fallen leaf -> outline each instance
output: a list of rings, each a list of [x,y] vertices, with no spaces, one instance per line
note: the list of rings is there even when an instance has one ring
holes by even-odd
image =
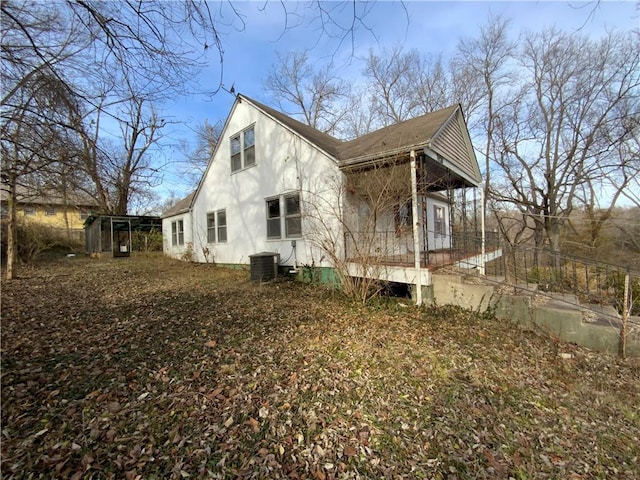
[[[249,418],[246,423],[250,425],[253,431],[257,433],[260,429],[259,427],[259,423],[256,419],[252,418]]]
[[[348,445],[347,444],[344,448],[343,452],[345,456],[349,457],[353,457],[357,455],[357,451],[352,446]]]
[[[217,342],[214,340],[210,340],[205,343],[205,346],[212,348],[216,346]]]

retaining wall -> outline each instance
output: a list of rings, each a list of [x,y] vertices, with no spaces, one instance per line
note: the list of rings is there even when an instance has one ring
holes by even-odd
[[[525,327],[532,328],[540,328],[568,342],[572,342],[595,350],[614,354],[618,353],[619,326],[620,322],[614,309],[590,306],[582,306],[570,303],[559,294],[556,298],[550,297],[540,304],[532,294],[511,294],[501,290],[495,285],[481,283],[478,276],[469,278],[463,274],[448,275],[433,273],[432,278],[432,286],[424,292],[423,297],[433,303],[441,305],[450,304],[481,312],[492,309],[498,319],[514,321]],[[626,350],[628,356],[640,356],[640,317],[631,317],[629,321]]]

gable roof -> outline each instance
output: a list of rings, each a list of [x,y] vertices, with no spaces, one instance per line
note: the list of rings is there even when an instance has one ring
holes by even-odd
[[[190,210],[196,191],[194,191],[184,198],[180,200],[172,207],[163,212],[161,216],[163,218],[165,218],[184,213]]]
[[[296,133],[338,160],[339,156],[338,149],[343,142],[329,135],[299,121],[292,118],[285,114],[263,104],[243,95],[238,95],[238,97],[244,98],[264,112],[292,130]]]
[[[460,104],[457,104],[382,128],[349,141],[342,141],[294,119],[285,114],[241,94],[237,94],[237,101],[246,100],[264,113],[329,155],[342,167],[364,163],[399,154],[405,154],[411,150],[427,151],[444,165],[478,186],[482,180]]]
[[[60,192],[53,189],[30,189],[23,185],[16,185],[16,200],[17,204],[34,205],[65,206],[86,207],[99,207],[99,202],[94,198],[83,192],[67,192],[66,197]],[[0,198],[2,202],[8,201],[10,194],[3,184],[0,193]]]

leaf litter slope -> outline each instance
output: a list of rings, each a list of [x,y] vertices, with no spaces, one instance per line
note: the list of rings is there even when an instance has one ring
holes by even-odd
[[[637,361],[622,361],[555,341],[470,312],[443,307],[425,311],[393,301],[362,307],[320,287],[288,282],[250,283],[246,273],[154,257],[106,260],[77,260],[38,266],[16,281],[2,284],[2,473],[4,478],[461,478],[637,478],[640,467],[640,375]],[[569,360],[558,356],[558,352],[573,354]]]

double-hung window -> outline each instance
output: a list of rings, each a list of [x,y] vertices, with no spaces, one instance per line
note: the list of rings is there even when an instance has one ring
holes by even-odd
[[[48,206],[45,210],[45,215],[48,216],[54,216],[56,215],[56,211],[55,207]]]
[[[445,208],[441,206],[434,205],[434,231],[435,235],[440,236],[446,236]]]
[[[276,239],[283,238],[282,232],[284,231],[284,238],[297,238],[302,236],[300,197],[300,193],[294,193],[280,196],[266,200],[267,226],[267,238],[272,239]]]
[[[216,243],[216,228],[215,213],[207,213],[207,243]]]
[[[215,211],[207,214],[207,243],[227,243],[227,230],[226,209]]]
[[[236,172],[242,169],[247,168],[256,164],[255,145],[255,130],[253,125],[243,131],[231,137],[230,141],[231,157],[231,173]]]
[[[300,197],[299,194],[284,196],[285,214],[285,230],[287,238],[297,237],[301,237],[301,224],[300,201]]]
[[[171,223],[172,239],[172,246],[179,246],[184,245],[184,220],[178,220]]]
[[[268,200],[267,201],[267,238],[281,238],[281,227],[280,204],[280,197]]]

